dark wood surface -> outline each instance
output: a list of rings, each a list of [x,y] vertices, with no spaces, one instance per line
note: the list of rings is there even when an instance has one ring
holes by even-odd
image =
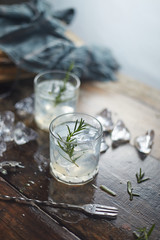
[[[159,124],[160,112],[156,104],[156,93],[158,98],[157,90],[150,89],[150,93],[154,92],[153,96],[141,99],[144,91],[144,87],[141,88],[141,94],[135,91],[133,96],[132,89],[125,92],[122,87],[124,78],[120,77],[118,83],[106,83],[90,82],[82,84],[80,92],[79,111],[94,115],[105,107],[109,108],[113,113],[113,118],[115,122],[119,118],[124,121],[131,132],[132,136],[131,143],[120,146],[112,150],[110,136],[106,136],[106,140],[110,147],[108,151],[100,155],[100,166],[99,173],[93,181],[83,186],[70,186],[60,183],[53,179],[49,172],[49,142],[48,133],[42,131],[37,128],[32,117],[26,119],[22,119],[28,126],[33,128],[39,133],[39,139],[20,146],[11,143],[7,150],[0,159],[0,162],[7,160],[14,160],[19,161],[26,167],[4,176],[1,173],[0,184],[0,194],[4,194],[14,196],[25,196],[42,200],[46,200],[50,198],[58,202],[63,202],[79,204],[92,203],[96,203],[110,205],[118,207],[119,211],[117,219],[110,221],[106,219],[97,219],[87,216],[82,213],[67,210],[55,209],[48,207],[29,206],[0,201],[0,239],[8,240],[13,239],[36,239],[64,239],[68,240],[72,239],[103,240],[121,240],[134,239],[133,235],[133,231],[140,227],[150,227],[155,222],[155,228],[150,239],[155,240],[160,240],[160,152],[158,139],[160,135],[160,126]],[[14,104],[21,99],[30,95],[33,91],[33,79],[16,82],[12,93],[6,98],[0,100],[0,111],[8,110],[15,111]],[[151,154],[142,161],[133,145],[134,137],[143,133],[152,128],[156,131],[155,142]],[[135,174],[139,171],[140,166],[150,180],[137,185]],[[127,191],[127,181],[131,180],[134,191],[140,194],[140,197],[135,197],[130,201]],[[116,197],[111,196],[104,192],[99,188],[102,183],[117,193]],[[38,151],[43,157],[43,161],[35,157]],[[21,120],[16,114],[16,121]]]

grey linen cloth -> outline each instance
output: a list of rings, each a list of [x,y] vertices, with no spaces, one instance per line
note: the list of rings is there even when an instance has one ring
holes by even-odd
[[[70,40],[65,35],[66,27],[72,20],[74,16],[74,9],[69,9],[62,11],[54,11],[53,6],[51,6],[43,0],[32,0],[24,3],[8,5],[0,5],[0,49],[6,53],[19,68],[35,73],[41,72],[45,70],[53,70],[58,69],[67,70],[73,61],[75,67],[73,71],[80,77],[87,79],[99,80],[103,81],[108,80],[115,80],[115,72],[119,67],[110,50],[104,47],[96,46],[86,46],[86,45],[78,47]],[[65,26],[63,22],[66,22]]]

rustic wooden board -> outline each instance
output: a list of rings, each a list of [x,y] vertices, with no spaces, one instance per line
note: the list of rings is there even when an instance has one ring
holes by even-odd
[[[38,131],[39,135],[38,141],[34,141],[21,146],[15,144],[11,144],[8,150],[0,160],[16,160],[22,162],[25,168],[3,177],[8,183],[13,185],[17,189],[26,196],[44,200],[50,198],[56,201],[62,201],[79,204],[88,203],[98,203],[116,206],[119,208],[119,214],[117,219],[113,221],[109,221],[105,219],[95,219],[84,215],[84,214],[71,211],[52,209],[48,207],[39,209],[41,212],[35,211],[35,222],[39,219],[44,210],[44,219],[46,218],[46,214],[57,221],[71,232],[81,239],[112,240],[110,239],[122,240],[133,239],[132,231],[139,227],[150,227],[154,222],[156,226],[151,239],[159,240],[160,218],[160,207],[159,203],[160,197],[160,181],[159,177],[160,167],[160,161],[154,158],[159,158],[160,154],[157,137],[155,140],[155,144],[152,151],[152,156],[148,156],[145,160],[141,160],[135,148],[128,144],[121,146],[116,149],[111,148],[100,157],[100,167],[99,172],[94,181],[83,186],[75,187],[68,186],[58,182],[50,176],[48,167],[49,161],[49,144],[48,133],[38,130],[31,118],[24,121]],[[131,132],[132,137],[145,132],[153,124],[156,132],[159,136],[159,120],[155,117],[160,111],[153,109],[140,101],[119,92],[108,90],[106,82],[106,89],[96,86],[96,83],[82,83],[80,95],[79,111],[85,112],[94,115],[105,107],[108,107],[113,113],[114,120],[120,118],[124,121]],[[22,81],[18,84],[10,97],[0,100],[0,111],[5,110],[14,110],[14,106],[15,102],[27,96],[33,92],[32,83],[32,81]],[[135,173],[141,168],[151,180],[140,184],[136,183]],[[127,190],[127,182],[129,179],[132,183],[134,190],[140,194],[140,197],[136,197],[130,202]],[[115,191],[117,196],[113,197],[99,189],[99,185],[103,184]],[[45,162],[37,161],[34,157],[38,150],[41,152]],[[9,228],[12,235],[14,227],[11,221],[11,227],[5,224],[4,233]],[[43,220],[47,230],[51,225],[53,228],[52,222],[48,225],[48,220]],[[4,203],[8,211],[12,213],[12,209],[8,203]],[[106,139],[108,144],[111,146],[111,141],[109,135]],[[28,221],[25,221],[23,227],[28,229]],[[16,206],[15,211],[21,211],[21,206]],[[7,189],[9,193],[14,194],[13,190]],[[36,229],[41,226],[39,221]],[[20,233],[16,231],[14,237]],[[137,122],[137,116],[141,116],[139,121],[139,118]],[[35,234],[30,231],[30,236]]]
[[[114,82],[102,83],[92,82],[94,83],[83,83],[81,92],[80,97],[79,111],[89,113],[93,115],[105,108],[108,108],[112,113],[113,119],[115,123],[119,119],[123,120],[129,130],[131,134],[131,143],[133,146],[135,137],[140,135],[144,135],[148,130],[153,129],[155,132],[155,136],[153,148],[152,153],[151,153],[153,157],[160,159],[159,141],[160,135],[160,111],[159,107],[160,97],[160,91],[156,90],[154,95],[153,93],[153,89],[149,90],[152,94],[148,96],[148,100],[140,100],[145,93],[145,89],[144,84],[138,85],[139,93],[134,92],[134,89],[130,88],[128,92],[124,90],[120,83],[124,81],[123,77],[123,81]],[[126,87],[128,83],[126,80]],[[124,83],[121,84],[124,86]]]
[[[15,204],[16,203],[11,203],[0,201],[0,238],[5,240],[16,239],[16,240],[31,239],[35,240],[40,239],[52,239],[63,240],[78,239],[78,238],[61,226],[53,219],[43,211],[40,208],[31,206]],[[9,193],[12,196],[20,196],[20,194],[8,184],[0,177],[0,193],[5,195]]]
[[[93,182],[83,186],[76,187],[68,186],[58,182],[49,175],[49,171],[47,168],[41,171],[32,156],[34,151],[37,149],[33,143],[31,144],[27,144],[22,148],[17,147],[4,156],[8,159],[12,155],[12,160],[18,158],[24,164],[25,168],[15,174],[11,174],[5,177],[6,180],[11,183],[25,195],[30,197],[44,200],[50,198],[58,202],[64,201],[65,202],[78,204],[91,203],[97,203],[117,206],[119,209],[119,214],[117,220],[111,221],[91,218],[79,213],[71,211],[53,209],[49,208],[42,208],[45,211],[72,232],[81,238],[90,239],[110,239],[109,236],[115,239],[132,239],[132,231],[139,227],[150,226],[154,223],[157,224],[153,234],[154,239],[159,236],[160,208],[159,201],[160,197],[159,193],[160,185],[159,175],[160,167],[160,162],[152,157],[148,157],[144,160],[140,159],[135,149],[131,146],[127,144],[114,149],[110,148],[106,153],[101,155],[99,173]],[[148,181],[137,185],[135,175],[139,170],[140,166],[147,176],[152,179]],[[127,192],[127,181],[130,180],[135,191],[140,194],[140,197],[134,197],[133,201],[129,201],[129,196]],[[99,187],[102,184],[106,185],[117,193],[117,197],[113,197],[102,191]],[[87,226],[87,234],[83,227]],[[29,150],[30,148],[30,153],[26,154]]]

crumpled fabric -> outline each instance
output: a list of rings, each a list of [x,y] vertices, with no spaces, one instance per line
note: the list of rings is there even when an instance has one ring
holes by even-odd
[[[72,21],[75,14],[74,9],[67,9],[63,11],[55,11],[46,1],[40,0],[34,0],[23,3],[8,5],[0,5],[0,49],[7,54],[10,58],[20,69],[27,70],[28,72],[39,73],[43,71],[56,69],[67,70],[72,62],[74,62],[74,67],[73,72],[82,78],[94,80],[99,80],[103,81],[110,80],[115,80],[115,72],[118,70],[119,66],[117,62],[114,58],[110,50],[107,48],[99,46],[87,46],[85,45],[78,47],[70,40],[66,37],[65,32],[68,24]]]

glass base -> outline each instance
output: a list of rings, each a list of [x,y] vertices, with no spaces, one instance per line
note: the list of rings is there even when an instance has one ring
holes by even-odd
[[[90,174],[86,176],[78,177],[74,177],[66,176],[54,170],[51,164],[50,165],[50,172],[53,177],[58,181],[68,185],[82,185],[87,183],[93,180],[94,178],[97,174],[99,169],[98,168],[98,167]]]

